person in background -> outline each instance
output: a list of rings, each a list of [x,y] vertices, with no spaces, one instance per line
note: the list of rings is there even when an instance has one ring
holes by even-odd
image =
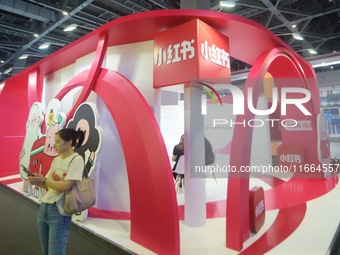
[[[215,154],[213,150],[213,148],[209,140],[205,137],[204,136],[205,144],[205,164],[206,166],[209,165],[213,164],[215,161]]]
[[[54,146],[59,155],[53,161],[46,177],[41,174],[34,173],[27,179],[32,185],[38,186],[47,190],[46,194],[42,197],[38,215],[38,227],[42,252],[43,255],[62,255],[66,254],[66,247],[71,224],[71,215],[67,215],[63,210],[64,193],[69,190],[76,181],[81,181],[84,168],[84,163],[83,158],[74,151],[74,148],[78,148],[82,143],[86,134],[80,129],[76,130],[69,128],[58,130],[55,136],[54,141]]]
[[[172,169],[173,173],[173,176],[175,180],[177,176],[177,173],[173,172],[176,170],[177,163],[179,159],[183,154],[184,156],[184,134],[183,134],[180,139],[179,143],[176,145],[175,145],[173,150],[172,161],[176,162],[175,163]],[[182,181],[184,177],[184,175],[182,175],[181,177],[180,188],[182,185]]]

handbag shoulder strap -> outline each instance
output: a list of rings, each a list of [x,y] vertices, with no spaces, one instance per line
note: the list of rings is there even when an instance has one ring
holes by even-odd
[[[84,166],[82,178],[88,178],[89,177],[88,174],[85,164]],[[74,159],[78,156],[81,156],[78,154],[74,156],[69,163],[68,167],[68,169],[70,165]]]
[[[68,169],[69,168],[74,159],[78,156],[78,154],[74,156],[71,160],[68,165]]]

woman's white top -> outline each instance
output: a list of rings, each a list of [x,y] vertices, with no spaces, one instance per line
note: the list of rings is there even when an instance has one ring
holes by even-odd
[[[58,156],[53,160],[50,168],[48,172],[45,177],[51,180],[72,180],[81,181],[82,179],[84,167],[84,163],[83,159],[78,153],[74,153],[66,158],[62,158]],[[57,202],[58,208],[59,206],[59,201],[62,200],[62,204],[60,204],[62,206],[64,198],[64,192],[62,192],[49,188],[46,194],[42,197],[41,202],[45,203],[50,204]]]

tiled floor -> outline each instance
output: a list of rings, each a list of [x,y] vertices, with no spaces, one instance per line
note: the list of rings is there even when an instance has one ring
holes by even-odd
[[[188,255],[244,254],[293,255],[315,255],[326,254],[339,223],[340,217],[340,188],[338,184],[338,176],[334,175],[328,179],[292,178],[283,180],[275,179],[275,186],[272,178],[263,179],[255,178],[250,178],[250,186],[261,185],[265,190],[266,212],[265,224],[257,234],[253,234],[244,244],[244,248],[240,253],[225,247],[225,210],[218,207],[225,205],[227,179],[206,179],[207,202],[209,206],[214,205],[215,213],[209,214],[205,226],[195,228],[187,227],[182,219],[180,222],[181,254]],[[126,220],[118,220],[94,218],[90,217],[78,224],[87,229],[96,233],[104,238],[124,247],[138,254],[148,255],[154,253],[133,242],[129,238],[130,221]],[[16,175],[5,178],[0,178],[0,182],[5,183],[14,189],[20,191],[22,186]],[[177,195],[180,210],[183,210],[184,198],[184,189],[180,189]],[[340,143],[332,143],[332,155],[340,155]]]

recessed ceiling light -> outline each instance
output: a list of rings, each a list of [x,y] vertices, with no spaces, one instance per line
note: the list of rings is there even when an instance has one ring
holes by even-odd
[[[292,33],[292,36],[297,40],[303,40],[303,38],[300,34],[296,33]]]
[[[314,64],[313,66],[314,68],[319,67],[328,66],[340,64],[340,61],[334,61],[332,62],[324,63],[324,62],[320,64]]]
[[[49,47],[50,45],[65,46],[65,45],[64,43],[50,42],[46,42],[42,44],[37,48],[41,49],[45,49]]]
[[[46,42],[42,44],[37,48],[41,49],[45,49],[49,47],[51,43],[47,42]]]
[[[235,1],[220,1],[219,4],[221,7],[225,7],[230,8],[235,7],[236,3],[235,5]]]
[[[78,27],[84,28],[90,30],[94,30],[94,29],[89,27],[83,26],[76,24],[70,24],[70,25],[64,28],[63,31],[67,32],[72,31]]]
[[[303,37],[298,33],[292,32],[294,33],[283,33],[281,34],[279,33],[275,35],[279,36],[288,35],[292,35],[295,39],[299,40],[303,40]]]
[[[312,54],[317,54],[317,52],[313,49],[308,49],[308,52]]]
[[[4,74],[7,74],[11,72],[12,70],[11,66],[10,68],[6,69],[4,72]]]
[[[68,26],[63,29],[63,31],[69,32],[67,31],[72,31],[77,28],[78,25],[76,24],[72,24]]]

